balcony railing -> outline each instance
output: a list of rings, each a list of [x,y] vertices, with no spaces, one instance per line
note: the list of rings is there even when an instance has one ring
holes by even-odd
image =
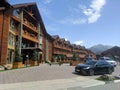
[[[38,33],[37,27],[33,24],[31,23],[33,22],[29,22],[25,17],[23,20],[25,26],[29,27],[28,28],[33,30],[33,31]]]
[[[66,47],[57,45],[54,45],[55,48],[61,49],[69,51],[71,51],[71,48]]]
[[[22,37],[32,41],[38,43],[39,41],[37,36],[31,33],[26,30],[23,30],[23,32]]]

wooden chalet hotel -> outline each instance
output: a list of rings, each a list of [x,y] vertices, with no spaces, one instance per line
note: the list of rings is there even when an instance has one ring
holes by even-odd
[[[38,9],[36,3],[29,3],[13,5],[11,6],[7,1],[3,0],[1,0],[0,3],[0,65],[12,67],[15,60],[18,55],[20,60],[22,56],[22,64],[30,63],[30,60],[32,60],[34,52],[37,52],[37,63],[45,62],[45,60],[50,60],[52,61],[61,60],[61,59],[65,61],[71,60],[71,59],[73,56],[73,52],[76,52],[82,60],[83,59],[84,59],[86,55],[90,54],[94,56],[96,55],[90,51],[79,45],[72,44],[68,41],[67,41],[63,38],[61,38],[57,35],[53,36],[49,35],[46,30],[40,14]]]

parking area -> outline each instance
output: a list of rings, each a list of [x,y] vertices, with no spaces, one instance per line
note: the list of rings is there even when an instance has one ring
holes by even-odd
[[[51,65],[51,66],[47,64],[42,64],[39,66],[31,67],[19,69],[13,70],[11,70],[0,72],[0,82],[1,84],[8,83],[13,83],[22,82],[37,81],[48,80],[59,79],[63,79],[68,78],[77,77],[77,75],[73,74],[74,70],[74,66],[69,66],[69,64],[64,64],[60,66],[58,65]]]
[[[116,66],[115,69],[115,71],[111,74],[114,76],[119,76],[120,74],[120,64]],[[100,76],[101,75],[95,75],[93,76],[84,76],[86,77],[95,79],[96,78]]]
[[[47,64],[42,64],[39,66],[32,67],[19,69],[13,70],[11,70],[0,72],[0,84],[12,83],[23,82],[38,81],[49,80],[60,79],[64,79],[78,77],[82,75],[80,75],[74,74],[74,68],[76,67],[72,66],[69,66],[69,64],[64,64],[60,66],[58,65],[51,65],[51,66]],[[120,75],[120,66],[117,66],[115,69],[115,73],[114,71],[113,75]],[[82,77],[91,78],[95,78],[99,76],[100,75],[95,75],[97,76],[84,76]]]

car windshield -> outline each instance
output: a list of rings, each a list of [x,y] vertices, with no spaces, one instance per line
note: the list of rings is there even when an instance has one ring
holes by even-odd
[[[100,60],[113,60],[111,58],[107,57],[101,57]]]
[[[89,61],[84,64],[90,65],[94,65],[98,62],[96,61]]]

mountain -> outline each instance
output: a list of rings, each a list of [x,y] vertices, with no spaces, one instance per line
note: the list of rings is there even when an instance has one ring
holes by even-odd
[[[97,45],[95,45],[88,49],[92,51],[93,51],[93,52],[98,54],[102,52],[111,48],[112,48],[112,46],[99,44]]]
[[[114,56],[120,57],[120,47],[116,46],[112,47],[112,48],[107,50],[101,53],[103,54],[101,55],[113,57]]]

